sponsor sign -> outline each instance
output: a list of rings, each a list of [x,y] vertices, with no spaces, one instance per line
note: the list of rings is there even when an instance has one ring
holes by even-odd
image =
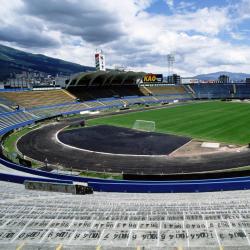
[[[161,83],[163,80],[163,75],[161,74],[146,74],[143,78],[143,83]]]

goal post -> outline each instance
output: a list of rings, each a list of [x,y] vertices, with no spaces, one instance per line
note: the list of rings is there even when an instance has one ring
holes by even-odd
[[[136,130],[151,132],[154,132],[155,130],[155,123],[154,121],[140,120],[136,120],[134,123],[132,128]]]

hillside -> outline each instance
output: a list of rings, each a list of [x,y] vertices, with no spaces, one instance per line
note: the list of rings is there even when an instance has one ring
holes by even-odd
[[[212,73],[206,74],[198,75],[193,78],[196,78],[202,80],[217,80],[220,75],[227,75],[229,76],[231,80],[238,81],[244,80],[244,82],[246,78],[250,78],[250,74],[242,73],[236,73],[221,71],[219,72]]]
[[[19,73],[23,71],[38,72],[36,71],[42,72],[53,75],[55,75],[59,73],[64,75],[68,75],[73,74],[78,72],[89,71],[95,70],[95,68],[81,65],[54,58],[49,57],[39,54],[34,54],[21,51],[10,47],[4,46],[0,44],[0,80],[4,80],[9,77],[11,73]]]

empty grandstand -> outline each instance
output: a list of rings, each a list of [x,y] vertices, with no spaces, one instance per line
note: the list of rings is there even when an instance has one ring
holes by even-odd
[[[165,86],[153,86],[141,87],[147,90],[149,92],[154,95],[163,95],[178,94],[176,95],[186,94],[186,91],[182,85],[169,85],[165,84]]]
[[[191,96],[187,93],[183,86],[163,84],[159,86],[156,86],[152,83],[146,86],[142,84],[142,79],[145,73],[128,72],[121,72],[111,71],[109,72],[100,72],[84,73],[76,76],[69,82],[67,86],[67,90],[69,91],[79,99],[83,101],[90,100],[117,97],[115,98],[132,96],[167,95],[176,95],[176,98],[187,98]]]
[[[249,98],[250,94],[250,88],[249,84],[235,84],[233,85],[233,89],[234,97],[237,98]]]
[[[1,104],[0,105],[0,114],[3,113],[11,112],[14,110],[12,109],[8,106]]]
[[[51,105],[66,103],[75,101],[75,97],[67,92],[63,90],[50,90],[48,91],[18,91],[0,92],[0,98],[4,98],[7,99],[13,103],[14,103],[26,108],[36,107],[40,106]]]
[[[44,0],[1,0],[0,30],[0,250],[250,250],[250,72],[244,72],[250,64],[250,0],[220,0],[216,1],[180,0]]]
[[[39,117],[32,114],[28,112],[16,111],[17,112],[13,112],[5,114],[1,114],[0,117],[0,131],[2,132],[9,128],[9,127],[13,127],[21,124],[26,125],[30,123],[32,123],[39,118]]]
[[[65,90],[35,91],[16,91],[2,92],[0,93],[1,101],[0,109],[2,114],[7,114],[1,118],[1,127],[4,128],[8,125],[13,115],[13,124],[19,123],[18,117],[23,116],[19,120],[23,122],[23,117],[28,118],[25,120],[31,120],[40,117],[59,115],[65,113],[71,113],[78,112],[82,110],[103,108],[106,107],[121,107],[125,105],[144,104],[162,102],[172,102],[176,100],[192,100],[193,98],[206,99],[231,98],[247,98],[250,94],[250,87],[245,84],[191,84],[193,85],[181,86],[140,86],[136,85],[105,87],[107,88],[87,87],[69,88],[69,91]],[[19,113],[14,111],[13,108],[16,105],[26,108],[27,113]],[[76,98],[78,98],[78,102],[76,102]]]
[[[116,107],[122,107],[126,105],[143,104],[167,102],[172,102],[176,100],[191,100],[194,98],[207,99],[230,98],[247,98],[250,94],[250,87],[245,84],[191,84],[193,85],[181,86],[143,86],[139,87],[136,85],[124,86],[120,86],[101,88],[94,87],[90,88],[86,87],[76,88],[69,88],[69,91],[65,90],[35,91],[18,91],[0,92],[1,104],[0,108],[3,115],[1,121],[1,127],[3,128],[7,127],[13,120],[13,124],[37,119],[39,117],[43,117],[79,112],[83,110],[92,109]],[[16,105],[26,108],[26,113],[14,111],[13,108]],[[74,99],[79,98],[77,103]],[[78,101],[82,99],[82,103]]]
[[[67,90],[69,91],[76,96],[82,101],[83,101],[108,98],[116,97],[117,98],[129,96],[142,96],[144,95],[141,91],[137,85],[133,85],[129,86],[115,86],[111,88],[109,87],[72,87]]]
[[[249,98],[250,90],[250,86],[247,84],[191,84],[193,85],[188,85],[189,89],[186,89],[194,93],[197,98],[206,99],[212,99],[229,98],[240,99]]]
[[[68,194],[53,193],[25,190],[24,185],[0,182],[1,192],[0,210],[1,222],[0,249],[7,249],[105,249],[109,250],[124,249],[136,250],[141,249],[156,249],[160,250],[167,249],[249,249],[249,191],[221,192],[216,193],[172,194],[141,194],[97,193],[87,196],[75,196]]]
[[[65,194],[24,190],[24,185],[12,183],[7,184],[0,181],[1,191],[0,213],[1,221],[0,248],[11,249],[34,249],[42,246],[46,249],[143,249],[195,249],[199,248],[210,249],[248,249],[250,233],[248,229],[249,191],[243,189],[249,189],[250,184],[248,176],[215,179],[214,177],[187,181],[183,175],[181,180],[156,182],[152,181],[109,180],[105,179],[82,177],[71,175],[59,174],[28,168],[0,159],[0,178],[5,181],[22,183],[26,180],[52,181],[56,183],[71,183],[75,182],[88,183],[95,191],[94,195],[81,197]],[[121,108],[136,105],[142,109],[144,104],[176,103],[176,101],[191,101],[195,99],[246,98],[250,97],[249,87],[245,85],[227,84],[201,85],[197,84],[185,86],[141,86],[131,85],[126,88],[120,86],[101,88],[84,86],[77,88],[72,87],[67,90],[13,92],[1,92],[2,108],[0,116],[0,131],[2,135],[14,129],[37,122],[41,119],[60,115],[77,114],[83,111],[110,109],[115,112]],[[138,192],[194,192],[191,194],[142,194]],[[109,170],[107,160],[98,162],[97,168]],[[235,190],[243,190],[237,191],[209,193],[196,193],[204,191]],[[31,148],[44,147],[40,139],[41,144],[35,143]],[[133,156],[129,162],[127,169],[133,167]],[[13,105],[21,105],[21,110],[13,110]],[[151,158],[147,158],[144,165],[151,164]],[[73,151],[63,151],[69,155],[73,155]],[[134,194],[118,193],[120,192],[135,192]],[[125,162],[119,158],[116,163]],[[193,159],[195,164],[200,156]],[[240,158],[242,154],[235,152]],[[98,160],[100,156],[93,155]],[[56,128],[54,122],[51,127]],[[62,150],[59,156],[63,157]],[[91,169],[91,164],[86,167]],[[157,160],[158,166],[161,161]]]

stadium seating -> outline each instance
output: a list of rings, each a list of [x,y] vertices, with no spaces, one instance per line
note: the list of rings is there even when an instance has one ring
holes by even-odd
[[[187,87],[177,86],[158,87],[162,90],[155,91],[155,87],[150,87],[150,91],[154,92],[154,95],[145,95],[148,90],[147,88],[140,92],[145,94],[142,96],[131,96],[134,92],[133,86],[126,94],[132,94],[121,98],[114,97],[106,98],[99,98],[96,100],[81,102],[75,102],[74,97],[63,90],[43,91],[5,92],[0,92],[0,101],[5,104],[0,105],[0,131],[12,126],[30,121],[62,114],[68,114],[90,109],[99,109],[116,106],[117,107],[121,107],[125,105],[144,104],[158,102],[171,102],[175,100],[192,100],[194,95],[199,98],[248,98],[250,95],[250,86],[245,84],[194,84]],[[17,102],[25,106],[26,108],[26,113],[21,107],[21,110],[15,112],[6,105],[10,106]],[[70,100],[72,102],[65,102]]]
[[[127,85],[125,86],[112,86],[112,88],[108,87],[80,87],[71,87],[71,88],[67,90],[74,95],[82,101],[85,101],[99,99],[116,97],[133,96],[142,96],[143,94],[137,86],[133,85]]]
[[[214,99],[229,98],[249,98],[250,96],[250,86],[247,84],[193,84],[191,85],[187,85],[186,87],[188,92],[192,94],[193,93],[195,93],[195,97],[198,98]]]
[[[79,99],[84,102],[87,107],[93,108],[99,106],[103,106],[105,101],[110,100],[114,103],[113,98],[117,99],[119,104],[128,104],[128,103],[132,104],[133,100],[127,101],[118,100],[120,97],[124,99],[131,97],[132,98],[149,97],[153,100],[157,102],[157,97],[150,97],[152,95],[148,93],[141,91],[137,86],[124,86],[122,87],[116,86],[111,89],[109,88],[97,88],[95,87],[91,88],[81,89],[81,91],[77,88],[71,88],[70,92],[63,90],[38,91],[8,92],[0,92],[0,101],[1,98],[6,100],[14,106],[15,103],[27,109],[37,108],[35,107],[54,106],[64,104],[73,104],[76,99],[74,95]],[[157,96],[162,95],[166,95],[170,99],[182,99],[191,97],[182,87],[178,86],[177,87],[171,86],[166,87],[162,87],[163,92],[159,90],[155,95]],[[138,102],[144,102],[144,100],[150,100],[148,99],[142,99]]]
[[[123,103],[119,99],[115,99],[113,100],[109,100],[101,102],[99,101],[92,101],[80,102],[72,103],[61,105],[59,105],[44,107],[29,109],[28,111],[33,114],[40,117],[49,117],[58,115],[62,114],[66,114],[83,111],[83,110],[87,110],[98,109],[103,107],[114,106],[122,106]]]
[[[14,111],[12,109],[4,105],[3,106],[0,102],[0,114],[10,112]]]
[[[86,91],[76,87],[74,88],[68,89],[69,92],[75,96],[80,100],[83,101],[93,100],[96,98],[88,91]]]
[[[40,117],[49,117],[57,115],[64,114],[73,113],[79,111],[91,109],[101,109],[107,107],[121,107],[125,105],[144,104],[158,102],[170,102],[176,100],[176,99],[181,100],[188,100],[192,99],[187,95],[185,99],[182,95],[171,95],[167,96],[144,96],[140,97],[136,96],[137,97],[115,98],[111,98],[93,101],[89,101],[72,103],[62,105],[58,105],[36,108],[28,109],[26,110],[33,114]]]
[[[125,101],[121,99],[114,98],[112,99],[104,100],[103,99],[101,103],[106,106],[120,106],[124,104],[126,104],[126,103]]]
[[[18,112],[14,112],[6,114],[1,114],[0,117],[0,131],[12,126],[13,126],[29,121],[38,119],[38,117],[28,112],[24,112],[20,111]]]
[[[250,95],[250,86],[243,84],[191,84],[193,85],[181,86],[164,86],[144,87],[126,86],[121,87],[117,86],[112,87],[112,89],[106,88],[99,88],[95,87],[91,88],[85,88],[80,91],[76,88],[71,88],[70,92],[63,90],[37,91],[9,92],[0,92],[0,102],[4,104],[0,106],[0,113],[8,112],[12,111],[11,107],[18,103],[22,107],[29,109],[46,106],[55,110],[59,110],[61,108],[51,107],[53,106],[65,104],[74,106],[75,100],[75,96],[70,94],[72,93],[76,95],[79,99],[83,100],[86,107],[93,108],[106,105],[110,102],[110,105],[121,104],[132,104],[136,102],[140,102],[145,103],[145,102],[161,100],[163,101],[180,100],[198,98],[214,99],[218,98],[248,98]]]
[[[196,95],[197,98],[215,99],[226,98],[233,98],[234,96],[234,89],[232,84],[191,84],[193,85],[189,85],[194,91]]]
[[[246,191],[181,194],[153,194],[99,193],[89,196],[82,197],[65,194],[24,190],[24,185],[0,182],[0,224],[1,228],[0,241],[0,249],[39,249],[42,245],[43,249],[72,249],[122,249],[150,249],[215,249],[249,249],[249,238],[250,234],[249,227],[250,191]],[[102,107],[128,104],[171,101],[175,99],[183,100],[192,98],[190,94],[174,92],[166,94],[157,94],[153,96],[133,96],[122,98],[113,98],[75,103],[53,102],[45,101],[50,106],[44,107],[36,102],[26,106],[26,111],[14,111],[7,114],[0,114],[0,131],[28,121],[32,121],[45,117],[82,110],[104,108]],[[207,98],[237,97],[250,96],[250,87],[243,85],[195,86],[191,85],[197,96]],[[27,173],[21,173],[17,170],[11,170],[12,174],[33,177]],[[10,170],[4,166],[0,165],[0,173],[8,174]],[[102,189],[101,183],[95,182]],[[41,107],[35,109],[36,105]]]
[[[6,106],[9,107],[13,106],[15,103],[14,103],[8,99],[2,96],[1,95],[0,93],[0,102],[1,104]]]
[[[142,89],[146,89],[146,90],[154,95],[161,95],[178,94],[186,94],[186,91],[184,87],[182,86],[176,86],[171,85],[167,86],[152,86],[142,87]]]
[[[9,100],[14,103],[26,108],[41,106],[53,105],[57,104],[73,102],[75,101],[75,97],[67,92],[63,90],[50,90],[48,91],[28,91],[6,92],[0,92],[0,98],[4,98]]]
[[[121,97],[132,96],[143,96],[144,94],[142,93],[140,88],[137,87],[139,86],[133,85],[127,85],[122,87],[116,86],[114,89],[114,93],[119,96]]]
[[[7,99],[3,97],[0,97],[0,114],[10,112],[11,112],[14,110],[10,107],[14,107],[14,103]]]
[[[104,103],[100,101],[96,100],[98,101],[88,101],[84,102],[85,105],[90,108],[95,108],[100,106],[104,106]]]
[[[69,104],[53,106],[42,108],[30,109],[29,112],[37,116],[45,118],[46,117],[56,116],[57,115],[69,113],[71,112],[84,110],[89,108],[89,106],[83,103],[76,103],[74,104]]]
[[[235,93],[236,91],[235,96],[237,98],[249,98],[250,96],[250,84],[235,84]]]
[[[100,249],[118,249],[122,245],[131,249],[138,249],[137,246],[145,246],[145,249],[152,249],[156,246],[160,249],[166,249],[166,245],[177,248],[187,246],[208,249],[211,245],[218,249],[225,246],[225,249],[242,246],[242,249],[249,249],[248,238],[250,234],[249,229],[249,191],[222,192],[201,194],[197,193],[187,194],[146,194],[96,193],[91,196],[81,197],[57,193],[26,191],[22,185],[0,182],[0,224],[1,228],[0,243],[0,249],[10,249],[17,248],[23,242],[31,249],[41,244],[44,248],[55,247],[61,244],[66,247],[83,247],[94,249],[98,246],[104,246]],[[0,106],[0,131],[28,121],[34,121],[41,118],[83,110],[103,108],[109,106],[120,106],[127,104],[158,102],[168,102],[176,99],[181,100],[192,99],[192,95],[182,88],[172,86],[156,90],[154,88],[144,89],[142,97],[131,91],[126,92],[126,97],[120,98],[113,98],[114,93],[120,95],[119,91],[113,92],[109,99],[106,94],[94,101],[90,101],[92,97],[83,102],[71,102],[75,99],[64,93],[69,97],[56,98],[52,91],[43,92],[42,100],[32,100],[40,92],[25,92],[27,103],[21,96],[10,98],[12,102],[8,102],[4,93],[0,93],[0,103],[6,101],[5,105],[10,106],[14,103],[22,103],[26,110],[11,112],[4,106]],[[250,94],[250,86],[244,84],[232,85],[217,84],[213,85],[203,84],[189,85],[199,98],[222,98],[226,97],[249,98]],[[0,173],[9,173],[8,168],[0,165]],[[22,174],[16,170],[12,170],[15,175],[33,176],[26,173]],[[49,98],[45,97],[47,95],[53,94]],[[55,100],[51,100],[53,95]]]
[[[162,250],[167,249],[238,249],[249,249],[249,217],[250,191],[244,191],[203,193],[181,194],[143,194],[109,193],[97,193],[85,196],[77,196],[69,194],[25,190],[24,186],[19,184],[0,182],[1,191],[0,196],[1,235],[0,248],[5,249],[101,249],[112,250],[124,249],[134,250],[143,249],[147,250],[152,249]]]

